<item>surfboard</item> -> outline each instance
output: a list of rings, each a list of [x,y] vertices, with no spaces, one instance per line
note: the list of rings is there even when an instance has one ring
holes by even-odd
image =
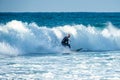
[[[80,49],[71,50],[67,52],[64,52],[63,55],[68,55],[74,52],[78,52],[82,50],[84,48],[78,48]]]
[[[75,50],[70,50],[73,51],[78,52],[82,50],[84,48],[80,48]]]

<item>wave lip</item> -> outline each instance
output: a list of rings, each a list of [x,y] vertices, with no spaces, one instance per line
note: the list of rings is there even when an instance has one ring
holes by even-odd
[[[117,29],[112,23],[108,23],[108,25],[104,28],[103,29],[97,28],[93,26],[85,26],[81,24],[82,25],[74,25],[72,26],[68,25],[55,27],[51,28],[47,27],[39,26],[38,25],[34,23],[30,23],[30,24],[15,20],[13,20],[5,24],[1,24],[0,27],[0,53],[15,54],[15,55],[17,54],[18,55],[22,53],[40,53],[44,52],[48,53],[55,52],[62,52],[64,49],[65,48],[61,46],[61,41],[64,36],[68,33],[70,33],[71,34],[70,43],[72,47],[72,49],[77,49],[83,47],[81,48],[92,50],[120,50],[120,42],[119,44],[120,38],[120,29]]]

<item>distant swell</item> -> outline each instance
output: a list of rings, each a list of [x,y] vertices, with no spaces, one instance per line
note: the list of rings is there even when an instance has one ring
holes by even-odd
[[[78,25],[71,26],[69,25],[61,26],[50,28],[43,26],[38,26],[37,24],[33,23],[27,24],[29,23],[24,23],[20,21],[13,20],[5,24],[0,24],[0,54],[15,55],[23,54],[28,53],[44,53],[55,52],[59,52],[63,51],[64,48],[60,44],[63,37],[68,33],[72,34],[71,35],[71,39],[70,37],[72,49],[76,49],[81,47],[85,49],[94,50],[119,50],[120,48],[120,29],[114,28],[116,27],[111,24],[113,23],[109,23],[104,29],[97,29],[96,27],[92,26],[88,25],[90,26]]]

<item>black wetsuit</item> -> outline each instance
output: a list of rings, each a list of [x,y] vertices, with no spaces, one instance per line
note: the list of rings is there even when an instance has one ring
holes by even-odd
[[[64,37],[61,43],[63,46],[68,46],[70,48],[72,47],[70,46],[68,37],[66,37],[68,36]]]

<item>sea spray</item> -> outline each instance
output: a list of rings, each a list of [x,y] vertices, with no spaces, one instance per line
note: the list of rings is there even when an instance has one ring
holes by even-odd
[[[119,44],[120,38],[120,29],[118,29],[111,23],[107,24],[105,28],[101,29],[95,27],[90,25],[86,26],[82,24],[78,25],[72,25],[59,26],[50,28],[45,26],[39,26],[35,23],[31,23],[29,24],[26,22],[19,21],[15,20],[13,20],[5,24],[1,24],[0,27],[0,53],[14,53],[18,54],[25,53],[39,53],[56,52],[60,52],[64,50],[64,48],[61,44],[61,41],[65,35],[66,36],[69,32],[71,34],[70,43],[72,47],[72,49],[76,49],[81,48],[92,50],[119,50],[120,48],[120,42]]]

